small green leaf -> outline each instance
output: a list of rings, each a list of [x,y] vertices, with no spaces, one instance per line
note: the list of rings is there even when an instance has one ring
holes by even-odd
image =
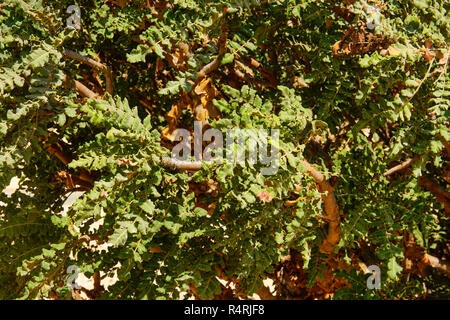
[[[388,270],[387,275],[388,273],[389,278],[393,279],[397,279],[399,274],[400,274],[403,269],[397,262],[395,257],[391,257],[388,262]]]
[[[125,244],[128,237],[128,232],[127,228],[118,228],[114,230],[114,232],[109,238],[110,243],[115,247],[121,246]]]
[[[149,200],[147,200],[147,201],[141,204],[140,207],[143,210],[147,213],[153,213],[155,206],[153,202]]]
[[[225,53],[221,60],[221,64],[226,64],[230,63],[234,61],[234,54],[229,53]]]
[[[59,115],[58,113],[57,120],[58,125],[62,127],[66,122],[66,117],[64,113],[60,113]]]

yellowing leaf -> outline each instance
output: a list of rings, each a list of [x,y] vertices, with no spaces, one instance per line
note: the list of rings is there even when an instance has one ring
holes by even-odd
[[[391,46],[388,47],[388,52],[390,56],[396,56],[400,55],[401,51],[400,53],[400,50]]]

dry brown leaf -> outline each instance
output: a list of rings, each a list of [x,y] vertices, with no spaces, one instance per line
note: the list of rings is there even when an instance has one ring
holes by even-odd
[[[438,64],[441,65],[445,65],[447,63],[449,56],[449,52],[448,52],[444,54],[440,51],[438,51],[437,58],[439,59]]]
[[[342,41],[340,40],[336,42],[332,47],[332,51],[333,55],[337,56],[341,55],[338,52],[340,48],[341,44]]]
[[[173,133],[177,128],[178,124],[178,120],[181,115],[184,108],[188,107],[192,110],[192,102],[190,98],[189,98],[187,94],[182,94],[181,98],[174,104],[169,112],[165,116],[169,126],[165,128],[161,133],[162,137],[170,141],[174,141]]]
[[[155,253],[160,253],[164,252],[161,248],[160,246],[156,245],[157,246],[150,247],[149,250],[150,252]]]
[[[296,87],[309,87],[309,85],[305,82],[303,78],[296,76],[294,78],[294,82],[293,86]]]
[[[196,104],[195,113],[195,119],[204,122],[209,118],[216,118],[219,116],[219,112],[215,107],[212,102],[214,98],[216,98],[219,94],[219,92],[210,78],[203,78],[197,85],[193,91],[200,97],[200,101],[201,105]]]
[[[108,0],[104,2],[106,3],[110,3],[118,6],[122,8],[123,7],[127,5],[129,1],[130,0]]]
[[[183,42],[179,42],[178,45],[174,46],[174,50],[169,55],[168,54],[166,59],[171,67],[184,71],[187,70],[188,66],[187,63],[190,56],[189,46],[185,43]]]
[[[426,48],[425,50],[424,57],[426,61],[427,62],[431,61],[433,58],[434,60],[435,54]]]

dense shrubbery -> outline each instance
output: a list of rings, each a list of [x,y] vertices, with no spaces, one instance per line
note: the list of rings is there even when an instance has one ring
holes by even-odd
[[[448,270],[442,257],[448,254],[449,156],[448,106],[450,87],[448,71],[449,3],[443,0],[356,1],[294,0],[251,1],[27,0],[9,0],[0,5],[0,191],[16,176],[20,179],[18,192],[0,197],[0,298],[69,298],[80,293],[67,287],[69,265],[77,265],[86,276],[95,278],[94,291],[82,290],[89,298],[178,299],[182,291],[201,299],[247,297],[256,292],[264,298],[352,298],[373,299],[449,297]],[[174,145],[173,134],[178,127],[193,130],[194,120],[222,131],[233,128],[280,130],[280,168],[275,175],[261,176],[260,165],[203,164],[199,171],[182,170],[161,164]],[[365,269],[372,264],[381,267],[381,290],[367,289]],[[75,4],[82,9],[79,30],[67,28],[68,7]],[[65,199],[74,191],[85,192],[65,214],[61,214]],[[100,279],[116,272],[118,281],[105,291]],[[272,278],[277,292],[264,289],[262,280]],[[95,248],[107,242],[108,250]],[[232,289],[218,279],[234,285]]]

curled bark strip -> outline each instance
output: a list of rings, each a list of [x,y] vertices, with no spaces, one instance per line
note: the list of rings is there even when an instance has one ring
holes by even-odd
[[[340,236],[341,232],[340,227],[340,214],[336,199],[333,192],[333,188],[326,180],[325,176],[321,173],[314,167],[305,160],[301,160],[301,162],[307,169],[308,174],[312,177],[318,186],[318,191],[322,193],[322,199],[324,203],[325,211],[325,220],[328,221],[328,233],[326,239],[324,239],[320,248],[320,251],[327,254],[331,254],[335,246],[339,241]]]
[[[417,155],[412,158],[409,158],[400,164],[394,167],[383,173],[383,176],[388,176],[396,172],[400,171],[409,167],[415,162],[419,160],[420,159],[420,155]]]
[[[72,51],[73,50],[64,49],[63,54],[66,57],[87,65],[92,67],[104,73],[106,80],[106,91],[112,95],[113,93],[113,78],[111,69],[103,64],[88,57],[81,55],[76,52]]]

